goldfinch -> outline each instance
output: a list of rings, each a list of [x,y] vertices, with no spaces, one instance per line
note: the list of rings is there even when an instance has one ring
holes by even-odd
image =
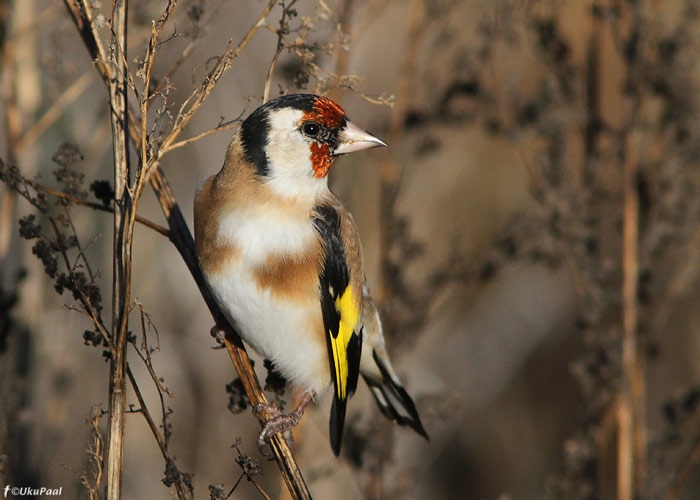
[[[363,255],[356,225],[350,213],[328,187],[327,175],[337,156],[387,144],[351,123],[340,106],[326,97],[307,94],[295,94],[274,98],[255,110],[241,125],[229,146],[222,170],[200,182],[195,198],[194,213],[196,249],[205,279],[222,312],[248,345],[273,362],[276,369],[302,392],[294,411],[286,415],[275,411],[277,416],[267,423],[260,435],[259,444],[297,424],[311,399],[333,386],[333,399],[330,418],[330,443],[336,457],[340,452],[347,400],[355,391],[360,373],[366,380],[383,414],[402,425],[408,425],[427,438],[414,403],[392,368],[385,347],[379,315],[366,286],[363,267]]]

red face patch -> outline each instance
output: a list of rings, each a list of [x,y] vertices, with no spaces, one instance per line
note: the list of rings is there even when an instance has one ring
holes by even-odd
[[[304,113],[302,119],[304,122],[309,121],[314,121],[329,129],[337,129],[342,126],[345,119],[345,112],[338,104],[327,98],[320,96],[315,100],[312,110]],[[315,177],[320,178],[326,177],[335,160],[328,144],[315,142],[310,145],[311,153],[311,159]]]
[[[336,159],[331,154],[329,145],[324,143],[319,143],[315,142],[310,144],[312,166],[314,173],[314,177],[319,178],[325,177]]]

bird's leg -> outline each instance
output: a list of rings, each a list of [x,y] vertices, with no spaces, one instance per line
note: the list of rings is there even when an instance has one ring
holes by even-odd
[[[314,392],[306,392],[301,399],[293,411],[287,413],[283,413],[275,406],[268,404],[257,404],[252,408],[257,417],[262,413],[268,412],[274,416],[266,422],[258,438],[258,446],[260,451],[264,454],[264,448],[272,436],[278,433],[283,433],[289,444],[293,444],[293,439],[291,431],[299,422],[306,408],[311,402],[314,396]]]
[[[268,403],[259,403],[253,406],[253,411],[257,418],[261,419],[265,414],[271,415],[264,425],[263,429],[258,438],[258,446],[261,453],[266,454],[263,449],[272,436],[278,433],[282,433],[289,444],[293,445],[293,437],[290,431],[298,424],[306,408],[312,402],[315,392],[305,392],[294,410],[288,413],[284,413],[277,407]],[[216,340],[220,347],[224,347],[224,341],[231,328],[229,325],[222,325],[216,324],[211,328],[210,333],[212,337]]]
[[[214,338],[218,345],[215,349],[225,348],[225,339],[227,332],[231,328],[229,325],[223,326],[216,324],[210,329],[210,335]]]

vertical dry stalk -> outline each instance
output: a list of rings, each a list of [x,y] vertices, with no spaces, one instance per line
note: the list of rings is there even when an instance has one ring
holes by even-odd
[[[618,500],[631,500],[641,493],[644,477],[646,450],[646,437],[644,415],[645,396],[642,358],[638,354],[638,309],[639,263],[639,195],[637,190],[639,133],[632,131],[628,135],[625,146],[624,173],[623,239],[622,266],[623,275],[622,290],[622,317],[623,329],[622,352],[622,390],[620,397],[618,416]]]
[[[113,149],[115,194],[114,211],[112,326],[113,353],[110,364],[109,427],[107,466],[107,499],[116,500],[121,498],[122,470],[126,408],[126,355],[131,278],[131,249],[134,219],[134,207],[130,184],[131,172],[129,160],[129,120],[127,100],[126,72],[127,22],[127,0],[114,0],[112,16],[111,67],[109,82],[110,103],[112,107],[111,120]]]
[[[634,92],[627,119],[630,125],[625,137],[623,162],[623,179],[622,290],[622,391],[619,412],[618,467],[618,500],[631,500],[644,494],[647,456],[646,411],[646,393],[643,357],[640,353],[638,336],[639,326],[640,227],[639,168],[640,149],[644,135],[631,124],[639,121],[641,104],[639,94]],[[629,14],[632,20],[628,36],[636,51],[643,51],[643,46],[634,34],[642,32],[647,21],[650,17],[649,4],[641,2]],[[639,59],[630,60],[627,69],[628,77],[632,82],[638,77]]]

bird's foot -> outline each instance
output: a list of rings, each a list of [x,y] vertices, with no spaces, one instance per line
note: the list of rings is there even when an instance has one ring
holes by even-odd
[[[289,413],[282,413],[277,407],[267,404],[256,404],[253,409],[254,413],[258,416],[262,413],[272,414],[272,418],[266,422],[258,438],[257,444],[260,452],[264,455],[270,456],[265,449],[273,435],[281,433],[290,447],[294,444],[292,432],[291,431],[299,422],[303,413],[297,409]]]
[[[225,340],[227,331],[227,327],[223,327],[217,324],[215,324],[210,330],[210,335],[214,338],[218,345],[213,349],[220,349],[225,347]]]
[[[295,409],[288,413],[284,413],[275,406],[261,403],[254,405],[253,410],[258,419],[261,415],[266,413],[273,416],[265,424],[258,438],[258,448],[263,455],[269,456],[265,449],[272,437],[280,432],[291,448],[294,444],[292,430],[299,422],[306,408],[313,398],[313,393],[306,393]]]

